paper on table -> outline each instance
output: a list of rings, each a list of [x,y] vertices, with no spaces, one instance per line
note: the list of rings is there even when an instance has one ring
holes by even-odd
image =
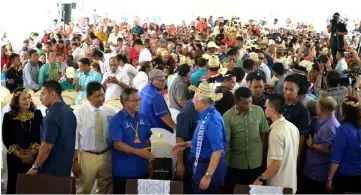
[[[161,137],[161,132],[154,132],[152,135],[152,136],[157,137]]]

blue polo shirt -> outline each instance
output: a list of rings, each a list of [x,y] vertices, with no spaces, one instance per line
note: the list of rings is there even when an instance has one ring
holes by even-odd
[[[141,91],[139,94],[140,98],[142,99],[142,103],[140,108],[140,112],[145,114],[148,118],[148,120],[150,124],[150,128],[163,128],[173,133],[173,129],[166,124],[160,117],[166,114],[170,114],[170,112],[162,94],[150,83],[148,83]]]
[[[308,110],[303,104],[296,99],[291,105],[287,105],[284,113],[284,117],[290,122],[295,125],[298,129],[301,136],[308,136],[309,134],[309,130],[310,118]]]
[[[131,117],[127,111],[123,109],[115,115],[112,118],[109,125],[110,136],[111,142],[117,141],[122,142],[134,148],[146,148],[146,143],[149,139],[151,135],[150,126],[147,119],[147,116],[139,112],[135,114],[134,118]],[[113,147],[112,150],[112,172],[113,176],[124,177],[140,177],[148,175],[148,160],[133,154],[129,154],[118,150]],[[136,128],[138,122],[138,134],[140,141],[138,144],[134,143],[135,133],[131,127],[130,124],[135,128]]]
[[[223,118],[217,110],[212,106],[211,106],[199,114],[199,121],[193,136],[190,157],[194,160],[196,156],[196,152],[198,135],[199,130],[202,123],[207,114],[211,112],[212,114],[208,115],[207,119],[206,119],[203,139],[201,151],[199,159],[208,160],[211,158],[212,153],[219,150],[223,150],[222,155],[223,156],[225,155],[226,143],[226,136]]]
[[[55,176],[70,176],[71,172],[74,154],[75,147],[76,129],[77,125],[76,118],[71,108],[61,102],[59,102],[46,109],[48,110],[46,115],[43,119],[41,125],[41,140],[54,145],[48,157],[43,164],[40,169],[40,174],[49,174]]]

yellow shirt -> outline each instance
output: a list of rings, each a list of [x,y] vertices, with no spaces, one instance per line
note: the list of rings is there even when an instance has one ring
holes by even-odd
[[[94,34],[102,41],[107,41],[108,39],[108,35],[103,32],[98,31]]]

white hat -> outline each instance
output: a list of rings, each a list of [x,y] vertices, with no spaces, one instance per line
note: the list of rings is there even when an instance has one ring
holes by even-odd
[[[207,44],[207,48],[219,48],[216,44],[215,42],[211,41]]]
[[[203,58],[207,60],[209,59],[210,55],[205,53],[205,54],[202,55],[202,59]]]
[[[258,54],[254,52],[253,52],[248,55],[250,55],[250,59],[251,59],[256,62],[260,61],[259,60]]]
[[[220,64],[219,59],[217,55],[211,55],[208,60],[208,67],[210,68],[214,68],[219,67]]]
[[[66,74],[65,72],[66,77],[70,79],[75,77],[75,69],[72,67],[68,67],[66,70]]]

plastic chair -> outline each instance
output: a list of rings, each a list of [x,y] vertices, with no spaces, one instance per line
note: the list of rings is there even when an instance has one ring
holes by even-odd
[[[13,94],[10,94],[6,96],[5,97],[2,102],[4,105],[10,104],[11,101],[13,97]]]
[[[121,103],[119,98],[112,98],[108,100],[107,100],[105,104],[110,106],[114,106],[114,107],[119,109],[119,110],[123,109],[123,105]]]
[[[75,100],[77,99],[79,92],[75,90],[64,90],[61,95],[63,96],[67,96],[70,97]]]
[[[10,95],[10,91],[6,88],[4,87],[0,87],[0,91],[1,95],[0,96],[1,100],[0,98],[1,102],[5,99],[6,96]]]
[[[62,96],[63,99],[66,104],[71,106],[74,105],[75,105],[75,101],[72,97],[68,96]]]
[[[89,101],[88,100],[86,97],[84,98],[79,101],[79,105],[81,105]]]

